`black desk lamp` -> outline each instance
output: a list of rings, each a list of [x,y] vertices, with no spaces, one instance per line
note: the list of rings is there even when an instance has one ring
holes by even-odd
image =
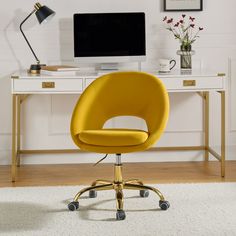
[[[50,9],[46,6],[42,6],[40,3],[36,3],[34,6],[34,10],[24,19],[20,25],[20,30],[24,37],[28,45],[36,60],[37,64],[33,64],[30,66],[29,73],[36,74],[40,73],[41,65],[39,60],[32,48],[24,33],[22,29],[22,26],[27,19],[34,13],[35,13],[38,20],[40,24],[43,23],[45,23],[52,18],[55,14],[55,12]]]

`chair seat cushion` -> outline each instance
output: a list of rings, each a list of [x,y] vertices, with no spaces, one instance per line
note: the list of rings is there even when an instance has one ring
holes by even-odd
[[[149,135],[147,132],[141,130],[129,129],[102,129],[98,130],[85,130],[78,134],[78,139],[79,137],[80,141],[90,145],[103,146],[126,146],[139,145],[145,142],[147,139]]]

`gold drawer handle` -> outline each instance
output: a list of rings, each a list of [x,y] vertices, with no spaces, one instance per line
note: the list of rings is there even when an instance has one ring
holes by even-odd
[[[55,82],[42,82],[42,88],[55,88]]]
[[[194,80],[183,80],[183,86],[196,86],[196,81]]]

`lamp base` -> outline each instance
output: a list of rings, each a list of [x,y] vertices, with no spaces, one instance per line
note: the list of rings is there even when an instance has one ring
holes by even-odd
[[[40,74],[40,71],[42,66],[46,66],[46,64],[33,64],[30,66],[30,70],[29,68],[28,73],[33,74]]]

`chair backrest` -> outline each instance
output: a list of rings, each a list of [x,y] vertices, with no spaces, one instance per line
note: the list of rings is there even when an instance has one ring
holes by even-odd
[[[161,80],[154,76],[143,72],[116,72],[101,76],[88,86],[79,99],[74,109],[71,121],[71,134],[73,139],[77,135],[83,130],[92,129],[101,129],[106,121],[117,116],[136,116],[145,120],[147,125],[148,131],[151,135],[155,135],[155,131],[163,132],[167,122],[169,111],[169,99],[168,94]]]

